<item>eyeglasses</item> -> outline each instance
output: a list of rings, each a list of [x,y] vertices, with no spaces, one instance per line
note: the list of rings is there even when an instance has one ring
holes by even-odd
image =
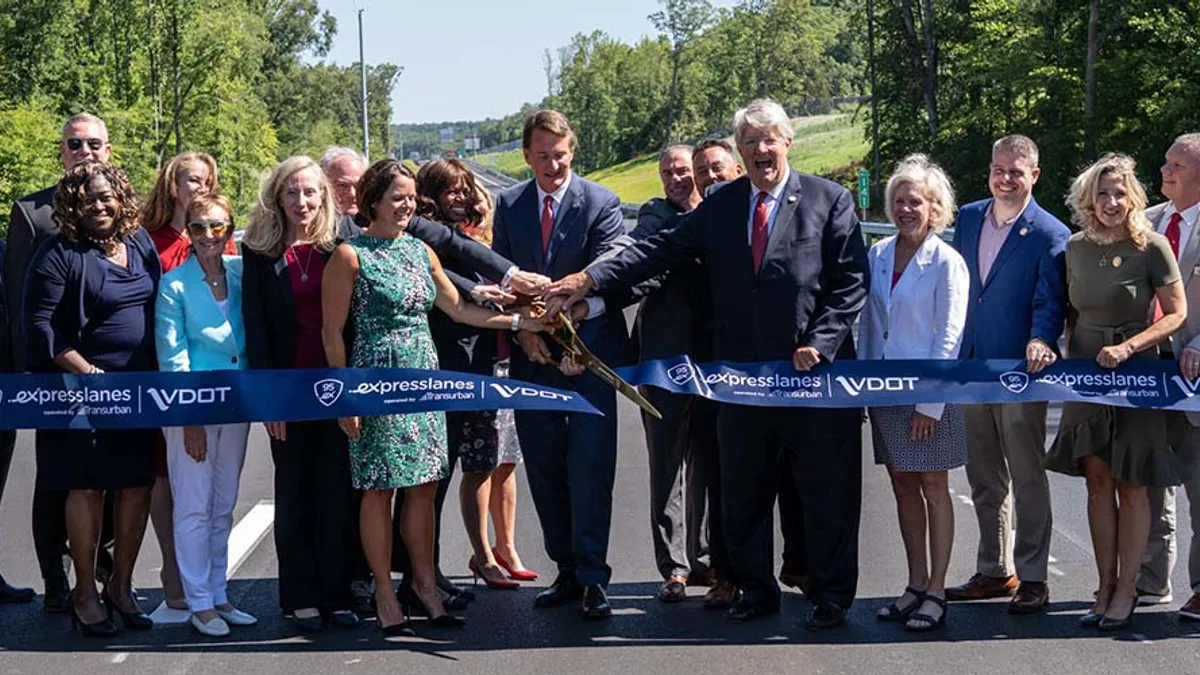
[[[69,150],[74,151],[80,150],[86,142],[90,149],[96,151],[100,150],[106,145],[107,141],[99,138],[82,138],[74,137],[66,140],[66,144]]]
[[[189,231],[195,234],[199,234],[207,230],[215,237],[219,238],[224,236],[230,229],[233,225],[228,221],[189,221],[187,224]]]

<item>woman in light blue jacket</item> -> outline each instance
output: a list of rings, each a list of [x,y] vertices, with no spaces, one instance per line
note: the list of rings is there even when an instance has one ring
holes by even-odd
[[[896,227],[898,233],[875,244],[868,253],[871,272],[870,292],[861,319],[859,354],[862,359],[955,359],[958,355],[966,318],[970,280],[964,259],[938,235],[954,217],[954,192],[945,172],[922,155],[912,155],[901,162],[886,186],[885,205],[889,219]],[[962,408],[953,405],[921,404],[870,408],[876,463],[887,466],[897,504],[900,528],[908,563],[908,585],[903,594],[876,615],[882,620],[903,620],[907,629],[922,631],[946,626],[945,579],[952,549],[954,526],[947,471],[965,465],[967,454]]]
[[[174,501],[175,550],[194,629],[207,636],[227,636],[231,625],[254,625],[256,618],[231,606],[226,593],[228,543],[247,442],[249,423],[166,428],[168,470]],[[234,230],[231,204],[225,196],[211,193],[193,197],[187,208],[187,230],[193,252],[185,263],[162,276],[155,308],[157,357],[161,371],[184,372],[245,368],[245,338],[241,304],[242,258],[221,255]]]

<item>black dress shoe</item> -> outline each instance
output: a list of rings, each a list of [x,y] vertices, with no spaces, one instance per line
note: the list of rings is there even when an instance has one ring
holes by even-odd
[[[839,627],[845,623],[846,610],[833,602],[826,601],[814,605],[805,626],[808,631],[813,632]]]
[[[535,608],[552,607],[559,606],[582,599],[584,593],[584,589],[573,576],[560,575],[551,586],[536,595],[534,603]]]
[[[598,585],[588,585],[583,587],[583,595],[580,608],[580,615],[585,619],[594,620],[611,618],[612,611],[604,589]]]
[[[11,585],[4,581],[0,580],[0,604],[28,603],[36,597],[36,593],[32,588],[16,587]]]
[[[340,610],[329,613],[329,621],[330,625],[340,628],[355,628],[359,626],[361,622],[359,615],[355,612],[351,610]]]
[[[70,587],[65,576],[45,579],[45,594],[43,600],[43,613],[48,614],[65,614],[72,611],[72,603]]]
[[[731,621],[741,623],[751,621],[763,617],[778,614],[780,610],[779,603],[764,603],[745,600],[741,600],[729,609],[727,613],[727,618]]]
[[[462,617],[446,613],[429,620],[428,625],[432,627],[441,628],[464,628],[466,624],[466,620]]]
[[[321,615],[305,617],[299,617],[292,614],[288,620],[291,624],[298,632],[311,634],[323,632],[324,628],[323,620]]]

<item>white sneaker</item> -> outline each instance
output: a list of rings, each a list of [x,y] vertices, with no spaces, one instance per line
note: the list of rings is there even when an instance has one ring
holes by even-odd
[[[248,626],[254,626],[257,622],[257,618],[234,607],[231,611],[226,611],[218,609],[216,610],[220,618],[230,626],[237,626],[241,627]]]
[[[205,636],[214,637],[225,637],[230,635],[230,629],[228,624],[219,616],[212,619],[206,622],[202,621],[195,613],[190,618],[190,623],[194,629]]]

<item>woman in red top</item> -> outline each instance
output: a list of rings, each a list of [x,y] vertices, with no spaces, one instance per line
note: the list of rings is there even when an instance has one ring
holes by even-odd
[[[191,196],[218,191],[216,160],[206,153],[186,152],[171,158],[158,176],[141,213],[141,224],[149,233],[158,253],[163,274],[181,265],[188,259],[191,243],[186,232],[186,208]],[[162,555],[163,563],[160,574],[166,607],[179,611],[180,622],[188,619],[187,606],[175,555],[173,524],[173,500],[168,479],[165,442],[160,438],[156,461],[156,481],[152,491],[151,518]],[[225,253],[236,254],[236,247],[230,237]]]

